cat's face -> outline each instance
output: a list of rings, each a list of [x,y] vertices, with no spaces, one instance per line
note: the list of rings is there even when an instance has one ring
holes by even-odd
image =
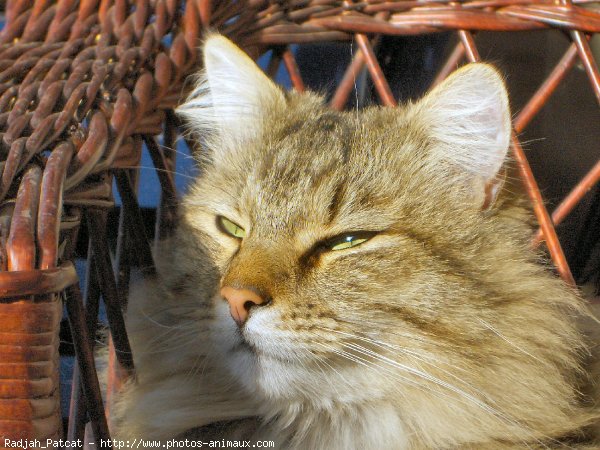
[[[501,79],[488,65],[474,65],[459,72],[420,102],[400,109],[372,109],[362,112],[340,113],[329,110],[316,95],[285,94],[271,83],[248,58],[224,38],[214,36],[205,45],[206,80],[179,110],[201,131],[210,134],[205,140],[208,161],[183,204],[185,229],[203,250],[202,254],[182,250],[187,266],[214,266],[217,276],[209,307],[214,308],[213,341],[227,367],[250,389],[274,397],[296,398],[322,396],[325,403],[333,396],[369,397],[386,394],[387,385],[413,385],[421,366],[435,361],[442,366],[468,347],[471,352],[484,345],[481,320],[493,318],[495,304],[503,295],[491,292],[481,279],[493,259],[483,257],[485,244],[501,227],[489,212],[482,211],[486,185],[495,177],[505,158],[510,134],[508,103]],[[227,293],[257,298],[236,303]]]

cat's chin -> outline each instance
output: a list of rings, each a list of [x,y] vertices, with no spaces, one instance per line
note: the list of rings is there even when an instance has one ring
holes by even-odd
[[[349,367],[341,371],[326,371],[323,365],[302,364],[296,363],[258,351],[248,350],[243,346],[230,354],[226,361],[228,371],[244,388],[247,393],[266,405],[273,404],[289,403],[302,404],[306,407],[321,410],[331,409],[332,405],[339,404],[350,405],[385,398],[386,386],[373,382],[372,373],[370,377],[359,367]],[[352,379],[355,384],[349,384],[347,379]]]
[[[259,354],[258,353],[256,348],[245,339],[242,336],[237,344],[236,343],[230,351],[231,353],[244,352],[249,352],[255,355]]]
[[[228,351],[223,361],[228,373],[236,379],[249,394],[268,403],[275,401],[296,402],[313,405],[316,409],[326,409],[336,403],[353,404],[385,397],[386,384],[373,383],[373,375],[359,366],[328,370],[325,364],[309,360],[298,361],[274,352],[254,346],[240,337],[240,342]],[[355,384],[350,385],[346,380],[353,379]]]

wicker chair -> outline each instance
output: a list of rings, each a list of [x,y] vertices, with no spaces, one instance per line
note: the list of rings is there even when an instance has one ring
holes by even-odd
[[[256,57],[268,48],[274,48],[271,69],[283,61],[297,90],[305,88],[289,44],[354,39],[359,47],[332,99],[331,107],[340,109],[345,105],[357,73],[366,65],[383,105],[394,106],[395,100],[374,53],[371,39],[379,34],[403,35],[455,31],[460,39],[435,81],[440,81],[463,60],[480,60],[473,32],[486,30],[502,32],[557,29],[572,40],[570,47],[513,123],[517,133],[524,129],[579,59],[583,63],[595,96],[600,102],[600,74],[589,47],[589,35],[600,31],[600,13],[581,7],[587,0],[554,2],[549,0],[397,1],[260,1],[161,0],[129,2],[124,0],[38,1],[13,0],[6,5],[6,26],[0,34],[0,131],[1,135],[0,222],[0,438],[57,439],[63,436],[58,387],[58,329],[65,300],[78,361],[74,376],[68,439],[82,438],[87,415],[96,439],[110,438],[92,355],[100,295],[104,299],[110,324],[113,368],[108,395],[118,388],[120,380],[133,374],[134,369],[122,315],[131,264],[137,264],[145,274],[153,274],[151,250],[135,195],[136,173],[128,168],[139,164],[143,141],[152,157],[162,189],[156,238],[167,236],[176,218],[177,194],[171,174],[174,156],[164,152],[156,137],[162,133],[164,148],[173,147],[179,126],[172,110],[185,90],[185,77],[197,69],[197,45],[204,29],[219,29]],[[541,227],[537,240],[545,240],[560,275],[569,283],[574,283],[553,225],[561,222],[600,177],[599,162],[549,216],[520,143],[514,138],[514,155]],[[89,273],[84,303],[72,259],[81,221],[85,219],[89,232]],[[113,206],[112,181],[116,182],[123,203],[114,269],[106,238],[106,213]]]

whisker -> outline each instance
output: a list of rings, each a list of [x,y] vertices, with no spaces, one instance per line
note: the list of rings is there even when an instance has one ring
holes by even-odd
[[[513,347],[528,356],[535,360],[543,365],[547,365],[546,363],[530,353],[521,347],[512,342],[486,321],[480,318],[479,322],[499,337]]]
[[[179,309],[184,309],[188,308],[196,310],[203,308],[203,304],[197,301],[179,302],[175,304],[164,305],[163,307],[159,308],[152,307],[151,310],[152,314],[159,314],[159,313],[176,311]]]
[[[145,311],[141,309],[141,314],[151,323],[162,328],[172,328],[183,327],[183,324],[176,325],[158,322],[158,320],[154,318],[155,314],[151,315]],[[210,319],[213,316],[208,316],[204,317],[194,317],[193,320],[198,321]],[[181,316],[173,316],[176,318],[181,318]]]
[[[544,447],[548,448],[540,439],[536,437],[532,430],[498,410],[483,402],[463,390],[432,375],[427,372],[394,361],[378,353],[357,344],[347,343],[343,343],[346,347],[367,357],[374,358],[375,360],[417,376],[418,377],[457,394],[459,398],[450,397],[446,394],[436,391],[431,390],[431,388],[421,385],[415,386],[415,382],[405,377],[401,377],[402,380],[422,391],[425,387],[425,391],[437,396],[439,394],[451,399],[460,401],[466,404],[466,401],[473,404],[509,425],[515,426],[532,437],[537,442]],[[363,365],[367,360],[354,354],[351,354],[354,359],[347,358]],[[543,436],[547,439],[555,442],[563,446],[563,444],[548,436]],[[340,350],[335,349],[331,349],[333,352],[341,355]],[[527,446],[527,442],[522,442]],[[375,367],[381,367],[376,364]],[[397,377],[398,374],[392,374]],[[424,362],[429,364],[426,360]]]
[[[176,175],[178,175],[185,178],[193,180],[197,179],[197,177],[192,176],[178,172],[165,169],[162,169],[151,166],[141,166],[137,165],[139,166],[122,166],[119,168],[126,169],[142,169],[159,171]]]
[[[504,413],[481,401],[472,395],[459,388],[436,377],[426,372],[420,371],[412,367],[401,364],[386,357],[356,344],[349,344],[354,350],[375,358],[380,361],[401,369],[420,377],[436,384],[455,393],[469,401],[493,416],[498,418],[510,425],[516,426],[528,434],[543,446],[543,442],[536,438],[531,430],[517,421],[511,418]],[[547,435],[546,438],[550,439]]]
[[[167,150],[182,156],[183,158],[187,159],[191,159],[197,162],[200,162],[194,155],[183,151],[178,150],[178,149],[167,146],[163,144],[158,144],[161,149]]]
[[[184,348],[192,344],[198,340],[198,335],[192,334],[188,336],[184,335],[175,335],[168,339],[171,339],[178,345],[163,345],[170,341],[166,340],[160,342],[161,345],[150,351],[140,351],[139,354],[146,355],[151,355],[164,353],[168,352],[172,352],[180,348]],[[151,342],[149,346],[152,347]]]
[[[527,429],[517,422],[507,417],[498,411],[467,393],[429,374],[417,370],[409,366],[396,363],[383,356],[357,345],[351,345],[352,349],[366,356],[372,357],[376,360],[416,375],[421,378],[431,382],[438,386],[449,390],[459,395],[458,398],[451,397],[446,394],[438,393],[452,400],[457,400],[462,402],[468,404],[465,400],[469,401],[493,416],[503,420],[506,424],[515,425],[524,431],[532,435],[533,439],[537,439]],[[430,388],[426,390],[432,394],[434,391]],[[539,444],[544,444],[540,440]],[[421,388],[425,387],[420,385]]]
[[[437,369],[454,378],[458,381],[466,385],[477,392],[482,393],[449,371],[426,359],[434,360],[437,363],[442,363],[456,370],[466,373],[469,372],[465,369],[445,361],[436,360],[432,356],[422,353],[418,353],[409,349],[394,345],[367,337],[360,336],[350,333],[343,332],[339,330],[328,329],[321,327],[326,331],[339,333],[340,334],[363,341],[368,342],[381,348],[384,348],[390,350],[398,351],[408,356],[416,359]]]

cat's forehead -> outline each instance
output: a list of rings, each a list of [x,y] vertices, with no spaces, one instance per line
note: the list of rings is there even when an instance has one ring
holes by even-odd
[[[329,224],[340,220],[343,226],[355,228],[378,220],[373,215],[374,211],[388,207],[382,199],[395,195],[387,175],[382,172],[390,162],[384,152],[386,131],[382,124],[390,121],[387,115],[368,113],[358,117],[353,113],[341,113],[325,110],[286,118],[259,146],[248,168],[248,175],[240,187],[239,196],[240,207],[257,222],[285,227],[292,223],[314,223]],[[401,147],[402,143],[396,138],[395,147]]]
[[[321,114],[301,115],[292,115],[274,127],[271,133],[266,132],[263,141],[258,144],[256,162],[254,168],[262,178],[285,177],[296,184],[303,185],[303,178],[319,179],[322,175],[332,174],[350,163],[349,159],[355,136],[356,131],[353,123],[341,114],[332,112],[326,112]]]
[[[193,203],[209,203],[223,215],[231,211],[245,223],[267,236],[275,229],[293,234],[303,229],[326,228],[332,232],[363,229],[383,229],[394,221],[408,177],[413,180],[419,176],[402,159],[415,160],[411,134],[404,123],[401,110],[374,109],[361,112],[338,112],[305,101],[268,122],[260,139],[239,148],[227,164],[210,166],[189,200]]]
[[[298,218],[302,216],[305,220],[328,221],[329,206],[338,187],[349,182],[344,169],[349,163],[349,155],[354,132],[350,124],[334,113],[305,118],[294,118],[286,123],[260,144],[254,159],[249,167],[248,178],[241,188],[239,195],[240,206],[255,219],[265,223],[283,225],[290,222],[298,223]]]

